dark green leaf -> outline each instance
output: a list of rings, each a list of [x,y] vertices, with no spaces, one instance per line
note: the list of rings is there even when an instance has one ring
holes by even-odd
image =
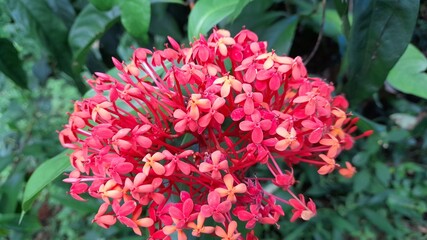
[[[391,178],[391,175],[390,170],[384,163],[378,162],[375,165],[375,172],[376,176],[380,181],[380,182],[386,186],[388,186]]]
[[[60,18],[61,18],[64,23],[68,29],[69,29],[74,21],[76,14],[73,6],[70,2],[69,0],[47,0],[47,2],[54,13]]]
[[[18,55],[18,51],[14,47],[12,42],[5,38],[0,38],[0,71],[4,73],[8,77],[17,85],[22,88],[28,88],[27,83],[27,77],[22,67],[22,62]]]
[[[396,234],[394,228],[391,224],[387,218],[378,212],[376,212],[367,208],[364,208],[362,211],[363,213],[366,217],[369,222],[380,229],[386,233],[390,236],[395,236]]]
[[[93,4],[98,10],[103,11],[108,11],[112,9],[115,3],[115,0],[89,0],[91,4]]]
[[[370,179],[371,177],[369,171],[365,170],[362,171],[355,174],[353,185],[353,191],[356,193],[358,193],[362,191],[368,187],[370,183]]]
[[[269,47],[273,49],[280,54],[288,54],[292,45],[295,33],[296,28],[298,23],[298,16],[295,15],[282,20],[277,22],[267,29],[264,35],[269,44]]]
[[[250,1],[244,0],[218,0],[214,1],[208,0],[198,0],[191,12],[189,16],[188,27],[188,37],[190,41],[195,37],[198,37],[199,34],[206,34],[212,27],[228,17],[234,17],[242,11],[243,7]]]
[[[239,0],[239,2],[234,10],[234,12],[230,15],[229,20],[231,22],[235,20],[240,14],[247,4],[248,4],[253,0]]]
[[[334,3],[335,9],[340,16],[345,16],[347,15],[348,7],[349,3],[347,1],[339,0],[335,0],[333,1]]]
[[[355,104],[369,97],[381,87],[386,79],[388,73],[403,53],[407,46],[412,36],[418,14],[419,4],[419,0],[408,0],[404,1],[392,0],[374,0],[370,1],[360,1],[354,5],[353,14],[353,23],[350,36],[348,52],[349,62],[348,76],[349,81],[345,89],[350,101]]]
[[[38,194],[40,192],[50,183],[59,176],[70,166],[68,154],[70,152],[67,150],[41,164],[34,172],[29,179],[26,185],[24,193],[22,205],[22,209],[23,213],[29,210],[31,206]]]
[[[36,62],[33,66],[32,70],[34,75],[39,81],[39,85],[43,86],[46,82],[49,77],[52,73],[52,70],[47,59],[46,58],[42,58]]]
[[[127,0],[121,2],[120,6],[121,14],[121,21],[126,30],[133,36],[137,38],[145,40],[149,38],[147,36],[150,24],[151,14],[151,6],[149,0]]]
[[[341,19],[336,10],[327,9],[325,12],[325,20],[323,28],[323,31],[324,35],[332,38],[338,41],[338,37],[342,35],[342,24],[343,24]],[[317,11],[317,13],[310,16],[309,23],[317,30],[315,31],[320,31],[320,29],[322,22],[322,11]]]
[[[70,75],[72,74],[71,67],[71,56],[67,41],[67,29],[63,21],[58,17],[54,13],[45,0],[40,0],[36,1],[32,0],[8,0],[7,3],[14,21],[23,25],[26,30],[36,35],[34,37],[40,40],[40,41],[56,60],[57,63],[61,70]]]
[[[159,35],[165,38],[167,36],[171,36],[175,39],[179,41],[183,38],[182,34],[180,30],[180,27],[175,19],[171,14],[167,12],[167,5],[163,4],[157,4],[152,6],[152,16],[150,25],[149,32],[154,35]],[[162,45],[163,47],[164,42],[163,40]],[[164,24],[166,22],[169,24]],[[130,46],[125,46],[128,48]]]
[[[21,193],[24,182],[24,176],[23,172],[15,171],[13,175],[12,173],[7,180],[2,184],[0,192],[1,192],[0,203],[0,212],[3,213],[15,213],[18,202],[19,193]]]
[[[75,21],[70,31],[68,39],[71,49],[73,53],[73,60],[74,72],[79,73],[85,61],[92,44],[104,34],[119,18],[119,11],[115,8],[110,11],[106,12],[99,11],[93,6],[89,4],[83,10],[78,16]]]
[[[427,58],[414,46],[411,43],[393,68],[391,70],[388,75],[387,80],[394,88],[405,93],[410,94],[427,99],[427,74],[424,72],[427,68]]]
[[[53,193],[52,192],[51,197],[61,203],[62,206],[66,206],[72,209],[80,212],[86,214],[91,214],[96,213],[99,207],[99,203],[94,199],[88,199],[88,201],[82,202],[83,201],[78,201],[68,195],[65,195],[63,191],[62,193]]]
[[[7,156],[0,157],[0,173],[12,162],[14,157],[11,155],[5,155]]]
[[[36,216],[30,215],[25,218],[25,221],[23,221],[19,224],[20,217],[19,214],[0,214],[0,230],[3,229],[22,231],[31,232],[39,230],[41,227],[40,221],[39,220]]]

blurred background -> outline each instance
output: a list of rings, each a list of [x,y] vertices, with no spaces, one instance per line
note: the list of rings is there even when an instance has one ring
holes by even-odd
[[[376,133],[369,138],[359,140],[353,150],[340,154],[339,162],[351,161],[359,171],[352,179],[345,179],[336,174],[321,177],[307,165],[295,170],[298,179],[297,190],[314,199],[318,206],[318,216],[308,222],[290,223],[288,215],[281,219],[280,228],[273,226],[257,226],[255,231],[265,239],[427,239],[427,73],[427,1],[367,0],[362,1],[340,0],[205,0],[193,1],[171,0],[0,0],[0,239],[145,239],[134,236],[132,230],[117,225],[105,230],[90,223],[98,208],[96,201],[79,202],[66,195],[69,185],[62,182],[63,174],[46,187],[42,184],[27,184],[32,174],[40,165],[63,151],[59,143],[57,133],[67,121],[67,112],[72,110],[74,100],[81,98],[88,90],[85,80],[95,72],[108,72],[113,66],[111,56],[128,61],[132,53],[132,47],[163,48],[169,35],[185,45],[200,32],[206,34],[213,26],[229,29],[234,35],[244,26],[258,34],[259,38],[269,42],[268,49],[274,49],[277,53],[305,59],[310,75],[324,78],[335,85],[337,93],[344,93],[349,99],[353,114],[361,118],[359,126],[361,130],[373,129]],[[19,225],[22,211],[27,212]],[[56,159],[69,164],[63,157]]]

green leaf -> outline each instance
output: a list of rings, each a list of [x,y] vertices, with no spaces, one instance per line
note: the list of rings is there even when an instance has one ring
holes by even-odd
[[[298,23],[298,16],[295,15],[288,18],[281,20],[277,22],[267,29],[264,35],[269,44],[269,46],[280,54],[288,54],[292,45],[295,33],[296,28]]]
[[[22,88],[28,88],[27,83],[27,77],[25,72],[22,67],[22,62],[15,47],[14,47],[12,42],[5,38],[0,38],[0,71],[2,72],[9,78],[17,85]]]
[[[352,104],[356,104],[369,97],[381,87],[386,79],[388,73],[393,66],[398,60],[406,48],[412,36],[418,14],[419,4],[419,0],[408,0],[404,1],[392,0],[372,0],[370,1],[361,1],[354,5],[353,14],[354,14],[353,23],[351,31],[348,50],[349,64],[348,75],[349,81],[345,88],[345,92]]]
[[[391,175],[390,170],[385,164],[380,162],[376,162],[375,167],[375,172],[376,176],[380,181],[380,182],[386,186],[390,185],[389,184],[390,178],[391,180]]]
[[[165,38],[167,36],[171,36],[179,41],[183,38],[179,25],[176,20],[167,10],[168,5],[164,4],[158,4],[152,6],[152,16],[149,31],[152,35],[156,36],[161,36]],[[161,45],[163,46],[165,40],[163,40]],[[125,48],[129,48],[128,44]],[[166,22],[169,24],[164,24]]]
[[[36,216],[32,215],[30,215],[26,218],[27,219],[20,224],[18,224],[20,219],[20,218],[19,214],[0,214],[0,230],[5,229],[10,230],[14,230],[22,232],[24,231],[27,232],[31,232],[39,230],[42,227],[39,220]]]
[[[325,20],[323,28],[324,35],[333,38],[337,40],[339,36],[343,34],[342,27],[343,24],[341,19],[339,15],[335,10],[334,10],[329,9],[325,10]],[[312,15],[310,15],[310,24],[317,30],[315,31],[320,31],[320,29],[322,21],[322,11],[317,11],[317,13]]]
[[[24,181],[24,172],[14,171],[14,173],[10,175],[8,179],[2,184],[0,192],[1,192],[0,203],[0,212],[5,213],[15,213],[18,202],[19,193],[21,193]]]
[[[395,236],[396,234],[394,229],[395,229],[391,224],[387,218],[378,212],[371,210],[367,208],[363,208],[365,209],[362,209],[363,214],[365,215],[367,219],[370,223],[386,233],[390,236]]]
[[[75,73],[80,73],[81,69],[85,62],[88,53],[93,43],[103,35],[119,18],[119,12],[117,8],[113,8],[111,11],[105,12],[97,10],[94,6],[89,4],[82,11],[78,16],[75,21],[71,29],[69,34],[68,39],[73,55],[73,65]]]
[[[115,0],[89,0],[91,4],[95,6],[98,10],[103,11],[108,11],[112,9],[115,3]]]
[[[371,177],[369,171],[365,170],[362,171],[357,173],[356,174],[354,178],[353,187],[353,189],[354,193],[358,193],[362,191],[368,187],[370,183],[370,179]]]
[[[190,41],[195,37],[198,37],[199,34],[206,34],[212,27],[228,17],[234,18],[240,13],[245,5],[250,2],[247,0],[218,0],[214,1],[208,0],[198,0],[191,12],[189,16],[188,27],[188,37]]]
[[[53,10],[49,6],[45,0],[33,1],[35,0],[8,0],[7,3],[9,10],[10,8],[11,15],[15,22],[20,24],[44,45],[55,59],[60,69],[70,75],[71,75],[71,62],[70,51],[67,42],[67,29],[63,21],[59,17],[55,15]]]
[[[30,177],[26,185],[23,198],[22,207],[23,214],[30,209],[34,201],[39,193],[50,183],[59,176],[70,166],[68,154],[71,151],[67,150],[46,161],[39,166]]]
[[[121,21],[126,30],[130,33],[129,34],[137,38],[144,40],[148,39],[148,32],[150,24],[151,14],[151,6],[149,0],[127,0],[121,2],[120,6],[121,14]]]
[[[76,14],[75,10],[72,4],[69,0],[47,0],[47,2],[50,8],[51,8],[55,15],[62,19],[68,30],[69,29],[74,21]]]
[[[427,99],[427,75],[425,72],[427,68],[427,58],[414,46],[411,43],[393,68],[391,70],[388,75],[387,80],[394,88],[405,93],[414,95],[422,98]]]

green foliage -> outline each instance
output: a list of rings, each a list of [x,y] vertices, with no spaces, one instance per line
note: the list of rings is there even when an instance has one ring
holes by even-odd
[[[120,3],[121,17],[121,21],[125,29],[133,36],[140,39],[148,40],[147,37],[148,31],[150,24],[151,11],[150,0],[129,0],[127,1],[123,1]]]
[[[348,73],[349,81],[346,92],[351,101],[358,103],[371,95],[375,92],[383,85],[388,73],[403,53],[407,46],[412,36],[416,21],[419,7],[419,0],[400,1],[378,0],[364,1],[354,5],[354,17],[350,35],[348,52],[349,56],[349,66]]]
[[[281,53],[288,54],[290,50],[294,37],[296,29],[298,22],[298,16],[295,15],[281,20],[277,22],[268,29],[265,33],[266,38],[269,39],[269,44],[271,44],[271,48],[276,50],[276,51]]]
[[[242,10],[245,5],[249,3],[249,0],[219,0],[215,1],[205,0],[201,0],[197,2],[194,8],[191,12],[189,16],[188,29],[188,37],[190,40],[194,37],[198,37],[200,33],[201,34],[206,34],[212,27],[216,25],[222,21],[226,18],[229,18],[229,21],[234,19]]]
[[[22,88],[28,88],[27,83],[27,77],[22,67],[22,62],[18,55],[18,52],[13,45],[11,41],[5,38],[0,38],[0,70],[9,78],[16,84]]]
[[[300,55],[305,58],[312,52],[321,31],[323,36],[319,44],[319,48],[308,65],[308,71],[329,79],[339,89],[344,88],[356,115],[362,119],[359,125],[360,130],[375,129],[374,135],[357,143],[354,150],[341,156],[337,160],[340,164],[351,160],[359,171],[353,179],[345,179],[335,174],[320,178],[309,165],[298,171],[297,191],[306,191],[319,205],[318,216],[307,222],[290,223],[287,215],[280,223],[280,229],[267,225],[257,225],[254,230],[266,239],[422,239],[425,235],[425,220],[427,191],[426,172],[427,157],[426,76],[425,39],[412,38],[413,45],[408,45],[412,36],[424,36],[427,23],[426,17],[418,16],[419,1],[397,1],[373,0],[354,2],[351,8],[347,1],[327,1],[323,20],[322,0],[229,0],[225,1],[141,0],[124,1],[72,0],[0,0],[0,95],[0,216],[0,238],[19,239],[32,239],[40,236],[53,239],[127,239],[134,234],[126,228],[118,226],[105,230],[90,223],[100,203],[94,201],[78,202],[65,194],[70,186],[62,182],[61,172],[69,166],[68,157],[62,151],[56,133],[67,120],[66,112],[72,109],[72,101],[87,91],[82,75],[88,77],[96,71],[106,71],[112,67],[111,56],[127,61],[131,57],[132,47],[163,48],[168,36],[174,37],[178,42],[187,43],[200,33],[207,34],[212,27],[227,28],[236,33],[244,26],[253,31],[279,54]],[[21,212],[27,212],[19,225]],[[427,9],[426,3],[421,3],[421,9]],[[389,85],[383,88],[386,78]]]
[[[27,184],[26,184],[22,202],[22,208],[23,214],[30,209],[35,199],[40,192],[49,184],[65,171],[70,165],[68,159],[69,151],[65,151],[42,163],[34,172],[28,180]]]
[[[410,94],[427,99],[427,74],[424,72],[427,68],[427,58],[414,46],[410,44],[402,56],[396,64],[391,70],[388,75],[387,80],[394,88],[405,93]]]
[[[107,12],[103,12],[98,10],[92,5],[87,5],[76,18],[72,26],[68,37],[68,41],[70,45],[73,55],[73,66],[75,66],[74,72],[80,72],[87,59],[87,56],[91,48],[93,43],[101,38],[104,34],[119,18],[119,13],[118,9],[113,9]]]

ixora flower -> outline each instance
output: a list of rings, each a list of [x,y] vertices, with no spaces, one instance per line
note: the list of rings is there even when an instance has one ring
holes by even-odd
[[[300,57],[293,58],[267,51],[267,42],[259,41],[257,35],[245,28],[233,38],[229,31],[215,29],[207,40],[203,35],[185,48],[169,37],[170,46],[163,50],[136,49],[129,64],[112,58],[118,72],[118,79],[103,73],[97,73],[88,82],[96,94],[91,97],[75,102],[69,121],[59,135],[62,145],[73,150],[69,160],[74,169],[64,181],[70,183],[70,196],[82,202],[89,196],[102,201],[93,221],[104,228],[119,223],[131,228],[137,235],[146,234],[152,239],[169,239],[175,234],[179,240],[183,240],[190,236],[201,237],[210,235],[225,239],[257,239],[255,231],[241,229],[251,229],[258,224],[276,224],[285,213],[281,206],[289,205],[290,221],[308,220],[316,215],[316,205],[312,199],[307,200],[302,193],[293,193],[292,186],[297,182],[293,174],[298,164],[310,164],[321,176],[337,171],[345,177],[350,178],[357,170],[348,162],[343,168],[336,160],[341,151],[350,149],[357,138],[370,135],[369,131],[355,137],[355,123],[359,120],[346,113],[349,104],[343,96],[333,96],[334,87],[318,78],[309,77]],[[267,190],[267,185],[273,185],[289,193],[289,199],[284,199]]]

